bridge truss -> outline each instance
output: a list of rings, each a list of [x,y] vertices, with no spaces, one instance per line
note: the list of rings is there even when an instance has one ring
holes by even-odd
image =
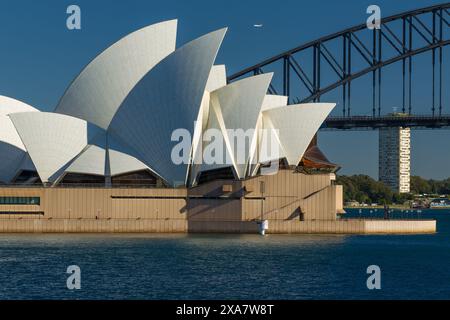
[[[323,95],[334,90],[342,90],[342,118],[336,118],[342,122],[352,116],[352,81],[368,74],[372,76],[371,92],[372,96],[372,116],[381,119],[381,105],[382,99],[381,88],[383,68],[397,62],[402,63],[402,113],[412,115],[412,86],[414,62],[414,56],[431,51],[432,87],[431,117],[443,116],[443,75],[444,47],[450,44],[450,2],[402,13],[381,19],[381,28],[372,30],[363,24],[317,39],[282,53],[230,76],[227,81],[231,82],[249,74],[260,74],[271,68],[277,70],[269,90],[269,94],[282,94],[288,96],[290,103],[318,102]],[[334,76],[333,81],[324,82],[322,69],[330,69]],[[302,92],[301,96],[293,96],[294,89]],[[355,63],[356,58],[364,63]],[[339,121],[333,122],[337,125]]]

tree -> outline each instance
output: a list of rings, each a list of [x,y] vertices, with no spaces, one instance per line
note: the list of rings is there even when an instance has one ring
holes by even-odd
[[[390,204],[394,203],[401,204],[414,198],[413,194],[450,194],[450,178],[441,181],[435,180],[426,180],[417,176],[411,176],[411,193],[407,194],[402,194],[394,192],[387,186],[384,183],[377,181],[366,175],[337,176],[337,183],[343,185],[343,189],[344,201],[348,201],[355,200],[361,203],[367,203]]]
[[[426,180],[418,176],[411,176],[411,192],[419,194],[423,194],[425,193],[427,194],[432,193],[432,188],[429,182]]]

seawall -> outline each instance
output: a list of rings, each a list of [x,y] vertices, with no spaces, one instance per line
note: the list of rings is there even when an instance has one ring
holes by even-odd
[[[79,219],[0,219],[0,233],[207,233],[258,233],[258,223],[254,221],[223,221],[217,222],[206,221],[190,223],[184,219]],[[432,233],[436,232],[436,221],[432,220],[350,220],[322,221],[286,221],[268,220],[269,227],[266,233],[271,234],[411,234]]]
[[[267,233],[312,233],[353,234],[386,233],[432,233],[436,231],[436,222],[431,220],[377,220],[339,219],[339,215],[344,213],[342,206],[342,186],[334,184],[334,174],[319,174],[309,175],[288,170],[280,170],[276,175],[260,176],[245,180],[215,180],[193,188],[160,188],[50,187],[26,187],[0,186],[0,232],[9,233],[109,233],[113,232],[128,233],[138,232],[159,233],[255,233],[259,232],[258,221],[267,220],[269,225]]]

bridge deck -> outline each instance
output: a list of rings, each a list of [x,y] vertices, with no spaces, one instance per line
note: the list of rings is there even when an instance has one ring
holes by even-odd
[[[414,129],[429,129],[450,128],[450,115],[435,116],[419,115],[411,115],[409,116],[361,116],[339,117],[328,117],[322,126],[320,130],[352,130],[373,129],[377,129],[387,127],[408,127]]]

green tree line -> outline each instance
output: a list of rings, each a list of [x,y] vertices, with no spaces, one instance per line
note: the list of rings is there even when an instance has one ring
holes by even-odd
[[[443,180],[427,180],[417,176],[411,176],[411,194],[401,194],[393,191],[383,183],[375,180],[367,175],[357,175],[349,176],[341,175],[337,177],[337,184],[343,185],[344,201],[350,201],[354,200],[360,203],[397,204],[402,204],[408,200],[412,200],[416,194],[450,194],[450,178]]]
[[[450,195],[450,178],[443,180],[432,180],[434,179],[427,180],[422,178],[418,176],[411,176],[411,192],[415,194],[427,194]]]

